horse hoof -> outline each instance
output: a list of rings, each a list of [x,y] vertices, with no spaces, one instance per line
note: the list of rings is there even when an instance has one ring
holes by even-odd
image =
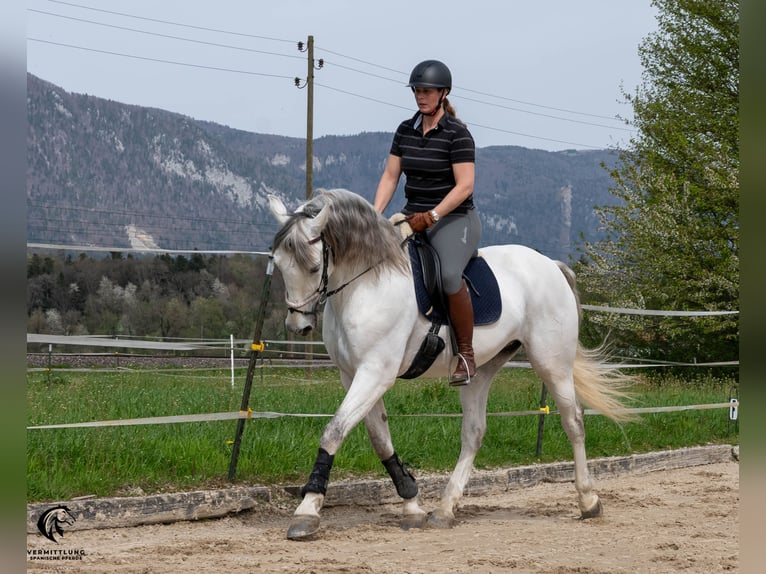
[[[581,511],[581,519],[585,520],[586,519],[594,518],[599,517],[603,515],[603,508],[600,498],[596,504],[590,509],[586,511]]]
[[[317,516],[311,516],[305,515],[303,516],[294,516],[287,531],[287,538],[290,540],[300,540],[308,538],[312,536],[318,532],[320,523],[320,518]]]
[[[448,529],[452,528],[455,522],[454,516],[445,512],[441,510],[435,510],[429,515],[428,520],[428,524],[433,527],[441,529]]]
[[[401,529],[405,531],[414,528],[423,528],[426,526],[427,514],[413,514],[404,516],[400,524]]]

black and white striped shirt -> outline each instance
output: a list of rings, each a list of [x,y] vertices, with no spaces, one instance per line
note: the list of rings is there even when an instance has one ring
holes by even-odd
[[[421,128],[422,114],[418,111],[413,117],[401,123],[394,136],[390,153],[401,158],[401,167],[406,176],[405,191],[407,203],[403,211],[409,213],[431,210],[446,196],[456,183],[452,167],[455,163],[475,162],[475,143],[467,127],[461,122],[446,112],[439,121],[436,127],[423,136]],[[474,207],[472,194],[454,212],[463,213]]]

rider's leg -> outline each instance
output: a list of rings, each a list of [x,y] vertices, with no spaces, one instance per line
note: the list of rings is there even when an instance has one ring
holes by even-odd
[[[469,210],[465,214],[451,213],[442,218],[428,233],[429,241],[439,255],[443,289],[447,299],[448,310],[455,335],[458,352],[458,367],[449,382],[454,385],[466,385],[475,371],[474,356],[472,342],[474,316],[470,294],[462,277],[465,267],[470,259],[475,253],[479,243],[481,232],[481,222],[475,210]]]
[[[475,373],[474,353],[472,344],[474,321],[474,314],[470,294],[464,280],[457,293],[447,295],[450,317],[455,335],[458,354],[457,366],[450,379],[450,384],[454,386],[467,384]]]

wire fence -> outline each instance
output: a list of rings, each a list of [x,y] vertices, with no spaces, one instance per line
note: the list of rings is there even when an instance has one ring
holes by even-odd
[[[215,350],[219,352],[218,361],[228,360],[219,353],[223,350],[229,354],[228,365],[211,363],[211,357],[200,357],[202,365],[184,366],[177,369],[136,367],[136,361],[149,358],[165,362],[174,359],[173,355],[141,355],[134,353],[56,353],[56,361],[69,365],[72,357],[89,357],[92,361],[108,359],[113,361],[113,365],[100,368],[99,372],[131,371],[168,373],[181,371],[195,377],[200,377],[199,371],[229,368],[231,373],[231,383],[234,387],[237,369],[245,366],[252,344],[249,340],[233,339],[190,339],[170,341],[159,341],[133,337],[70,336],[27,334],[27,345],[48,345],[48,353],[34,353],[39,362],[47,357],[48,366],[29,366],[28,372],[74,371],[71,366],[53,368],[53,346],[69,346],[85,348],[102,347],[135,351],[196,352]],[[291,413],[247,410],[192,414],[27,426],[28,430],[105,427],[186,423],[247,419],[302,418],[331,418],[332,413]],[[297,341],[263,340],[259,368],[333,368],[332,363],[322,341]],[[729,420],[738,420],[739,398],[731,398],[726,402],[708,404],[637,408],[627,408],[626,412],[640,414],[715,409],[729,409]],[[626,369],[678,366],[739,366],[739,360],[700,363],[652,362],[609,364],[603,367]],[[531,410],[489,413],[487,417],[542,416],[559,414],[546,407]],[[421,413],[389,416],[396,417],[462,417],[461,413]],[[530,363],[523,361],[509,361],[503,368],[531,368]],[[133,366],[120,365],[119,361],[130,357]],[[585,415],[599,415],[597,411],[585,409]],[[80,371],[95,372],[93,367],[76,369]],[[613,308],[597,308],[611,312],[620,312]],[[181,359],[188,361],[190,357]]]

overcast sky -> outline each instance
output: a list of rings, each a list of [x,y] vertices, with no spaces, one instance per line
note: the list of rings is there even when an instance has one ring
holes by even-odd
[[[623,90],[633,94],[642,80],[637,47],[657,26],[650,0],[557,0],[431,1],[427,2],[342,0],[221,0],[214,2],[195,0],[29,0],[27,6],[27,53],[28,71],[71,92],[83,93],[131,104],[155,107],[249,131],[305,138],[306,134],[306,89],[296,89],[294,78],[307,78],[307,54],[298,50],[297,43],[314,36],[315,60],[324,59],[323,67],[315,71],[314,137],[376,131],[393,132],[400,121],[415,112],[412,94],[405,85],[411,68],[422,59],[441,59],[453,70],[452,102],[460,118],[469,125],[478,146],[512,145],[549,150],[607,148],[626,143],[633,133],[618,117],[631,118],[631,107],[624,103]]]

